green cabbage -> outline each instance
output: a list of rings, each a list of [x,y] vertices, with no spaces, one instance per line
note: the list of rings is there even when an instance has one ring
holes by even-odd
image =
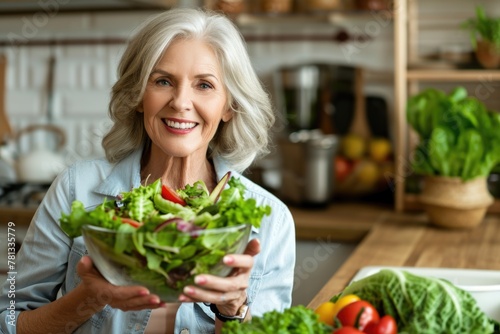
[[[373,304],[381,314],[388,314],[394,317],[397,322],[399,333],[432,334],[444,333],[449,334],[457,333],[478,334],[499,333],[498,323],[491,319],[480,309],[475,300],[468,292],[461,289],[446,280],[415,275],[403,270],[383,269],[377,273],[353,282],[340,293],[332,298],[334,302],[345,295],[353,294]]]

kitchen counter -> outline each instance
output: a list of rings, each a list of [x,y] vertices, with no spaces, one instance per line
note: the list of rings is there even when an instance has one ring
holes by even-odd
[[[360,242],[370,231],[374,225],[387,217],[396,215],[392,205],[361,204],[352,202],[347,202],[330,205],[323,208],[304,208],[289,206],[296,224],[296,229],[297,239],[304,240],[314,240],[320,238],[327,238],[334,241],[345,242]]]
[[[399,266],[453,268],[486,269],[500,270],[500,216],[495,214],[487,215],[481,225],[473,229],[465,230],[453,230],[436,227],[429,224],[424,213],[397,213],[389,207],[379,207],[375,205],[342,204],[331,206],[323,210],[314,211],[296,208],[291,208],[295,219],[298,238],[313,239],[329,238],[333,241],[345,241],[360,242],[350,256],[310,302],[307,307],[314,308],[342,290],[363,266]]]
[[[17,225],[21,225],[27,227],[28,227],[35,212],[38,207],[27,207],[19,205],[12,206],[4,206],[0,207],[0,222],[13,222]]]

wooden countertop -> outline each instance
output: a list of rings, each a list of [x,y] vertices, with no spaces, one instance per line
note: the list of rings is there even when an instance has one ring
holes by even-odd
[[[453,230],[436,227],[428,223],[425,213],[397,213],[388,207],[378,207],[374,205],[344,204],[332,206],[320,211],[291,208],[296,222],[297,238],[304,239],[327,238],[332,241],[355,241],[360,243],[351,255],[312,300],[307,307],[314,308],[342,290],[363,266],[400,266],[454,268],[485,269],[500,270],[500,215],[494,214],[487,215],[481,225],[473,229],[465,230]]]
[[[367,204],[359,205],[361,204],[346,202],[348,203],[335,204],[322,208],[309,208],[311,209],[289,206],[295,221],[297,238],[301,240],[314,240],[320,238],[328,238],[336,241],[355,242],[359,242],[365,237],[375,224],[389,214],[394,214],[394,210],[390,206],[386,206]]]

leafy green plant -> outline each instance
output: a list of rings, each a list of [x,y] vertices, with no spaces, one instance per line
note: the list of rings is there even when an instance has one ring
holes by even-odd
[[[407,120],[420,137],[420,141],[414,153],[414,158],[412,163],[415,173],[423,175],[435,175],[453,177],[458,177],[465,181],[479,177],[488,176],[491,171],[500,161],[500,113],[487,109],[483,102],[473,97],[469,97],[467,90],[463,87],[457,87],[449,94],[433,88],[427,89],[409,99],[407,103]]]
[[[476,10],[476,17],[468,20],[462,23],[461,27],[469,30],[471,42],[473,47],[476,48],[477,42],[477,37],[480,36],[484,40],[490,41],[500,49],[500,18],[495,18],[487,16],[483,7],[477,5]]]

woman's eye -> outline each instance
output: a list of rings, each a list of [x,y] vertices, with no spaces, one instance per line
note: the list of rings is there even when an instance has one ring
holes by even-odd
[[[154,82],[158,85],[162,86],[166,86],[170,85],[170,82],[168,80],[164,79],[158,79]]]
[[[200,83],[200,88],[205,89],[211,89],[212,87],[213,86],[207,83]]]

